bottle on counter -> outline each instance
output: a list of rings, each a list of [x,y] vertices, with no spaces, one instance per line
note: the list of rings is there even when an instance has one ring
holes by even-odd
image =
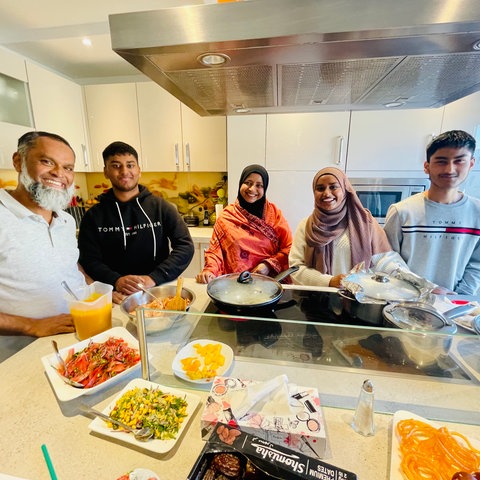
[[[208,210],[206,208],[204,211],[204,215],[203,224],[204,226],[208,226],[210,225],[209,214]]]

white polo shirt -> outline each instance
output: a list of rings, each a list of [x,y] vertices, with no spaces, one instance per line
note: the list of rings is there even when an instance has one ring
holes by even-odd
[[[36,318],[40,318],[68,312],[67,304],[64,298],[65,293],[60,283],[64,280],[74,289],[85,284],[84,278],[77,266],[79,254],[76,238],[76,227],[73,217],[62,211],[55,213],[50,226],[42,216],[35,214],[18,202],[4,189],[0,189],[0,312]]]

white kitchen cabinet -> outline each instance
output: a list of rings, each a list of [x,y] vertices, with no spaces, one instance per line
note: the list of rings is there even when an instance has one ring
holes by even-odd
[[[180,102],[173,96],[154,82],[137,83],[138,110],[143,160],[142,168],[146,171],[226,171],[226,117],[201,117]]]
[[[228,137],[227,146],[228,168],[228,197],[231,203],[237,197],[240,174],[245,167],[251,164],[259,164],[265,167],[265,143],[266,121],[266,114],[260,115],[236,116],[227,116]]]
[[[317,113],[304,113],[267,115],[266,124],[266,167],[268,171],[295,171],[299,170],[308,171],[316,171],[327,166],[335,166],[345,171],[345,166],[350,116],[350,112],[321,112]]]
[[[195,250],[194,255],[191,262],[187,268],[181,275],[185,278],[195,278],[197,274],[203,270],[205,254],[205,250],[209,247],[209,243],[201,242],[194,242]]]
[[[25,133],[32,130],[32,127],[28,127],[4,122],[0,122],[0,169],[14,170],[12,159],[13,154],[17,149],[17,140]]]
[[[182,130],[184,154],[184,171],[225,171],[227,167],[226,128],[226,116],[202,117],[185,105],[181,103],[182,123]]]
[[[267,198],[277,206],[282,212],[294,234],[300,220],[310,215],[314,208],[314,200],[312,183],[316,172],[310,171],[273,171],[269,173],[269,185],[267,193]]]
[[[141,162],[143,171],[183,171],[182,144],[181,113],[180,102],[172,95],[155,83],[151,82],[136,83],[141,146],[142,144],[142,157]]]
[[[444,113],[441,131],[443,132],[451,130],[463,130],[469,133],[475,137],[477,141],[477,146],[475,154],[476,162],[473,170],[480,171],[480,91],[444,106]]]
[[[79,172],[87,172],[92,169],[87,147],[84,103],[82,87],[75,83],[30,62],[26,62],[28,81],[36,130],[41,130],[55,133],[65,138],[71,145],[76,155],[75,170]]]
[[[433,137],[441,131],[443,108],[436,109],[395,110],[383,111],[352,111],[348,146],[347,167],[346,171],[350,177],[383,176],[395,177],[424,175],[423,168],[426,147]]]
[[[13,153],[17,150],[17,141],[20,136],[29,131],[33,130],[33,123],[30,125],[20,125],[16,123],[11,123],[8,115],[4,111],[0,111],[0,169],[6,169],[13,170],[12,157]],[[27,82],[27,78],[24,58],[15,54],[10,51],[0,47],[0,73],[22,82]],[[4,104],[0,102],[1,108],[7,108]],[[4,94],[7,94],[8,89],[4,87]],[[12,103],[12,108],[16,109],[16,104]]]
[[[90,150],[92,158],[92,171],[103,172],[103,164],[102,151],[111,143],[115,141],[122,141],[134,147],[142,159],[137,103],[135,83],[119,83],[112,84],[88,85],[84,87],[87,116],[87,121],[90,140]]]

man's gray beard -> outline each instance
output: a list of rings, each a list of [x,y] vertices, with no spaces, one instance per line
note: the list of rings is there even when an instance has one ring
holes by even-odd
[[[45,186],[39,182],[35,182],[27,173],[26,165],[22,162],[22,170],[19,177],[19,181],[25,188],[30,195],[33,201],[46,210],[57,211],[65,209],[70,203],[74,193],[75,187],[73,184],[65,190],[62,191],[51,187]]]

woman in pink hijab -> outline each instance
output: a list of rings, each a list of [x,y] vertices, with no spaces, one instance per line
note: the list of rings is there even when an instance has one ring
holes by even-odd
[[[300,266],[299,270],[291,276],[295,284],[340,287],[341,279],[356,265],[364,261],[365,267],[388,272],[399,266],[405,266],[399,255],[393,252],[384,231],[368,210],[364,208],[354,189],[343,171],[330,167],[318,171],[313,180],[313,187],[315,208],[309,217],[301,221],[295,234],[289,257],[289,266]]]

